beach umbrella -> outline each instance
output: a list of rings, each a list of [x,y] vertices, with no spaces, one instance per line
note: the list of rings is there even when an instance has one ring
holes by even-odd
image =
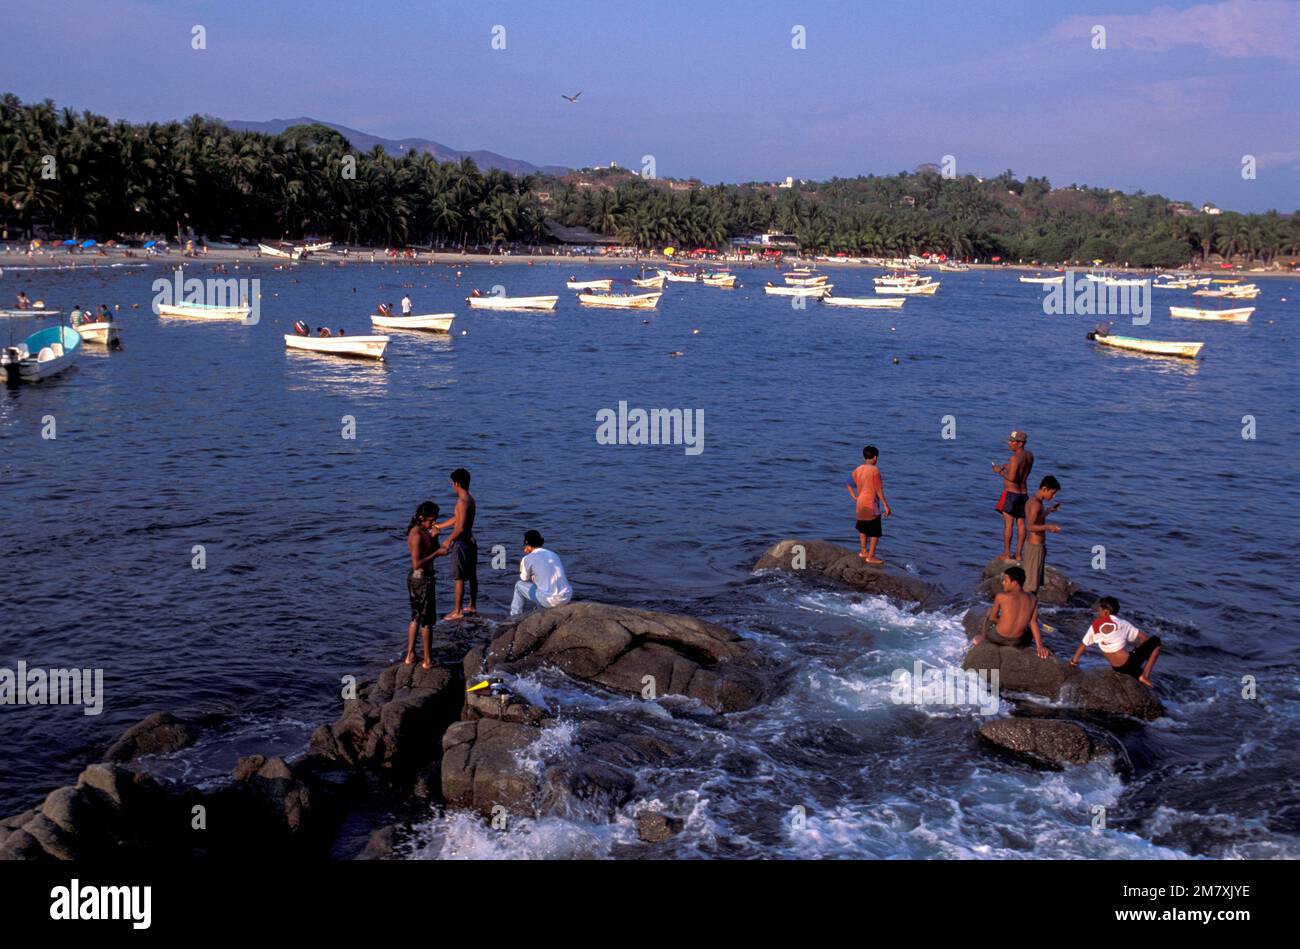
[[[675,252],[675,248],[670,246],[671,247],[665,247],[663,252],[665,256],[672,256]]]
[[[96,245],[96,241],[92,239],[89,239],[85,241],[80,245],[84,248],[88,248],[92,247]]]
[[[142,245],[145,249],[155,246],[157,242],[155,240],[151,240],[146,242]]]
[[[66,239],[61,243],[65,246],[69,246],[74,245],[78,242],[72,239]]]

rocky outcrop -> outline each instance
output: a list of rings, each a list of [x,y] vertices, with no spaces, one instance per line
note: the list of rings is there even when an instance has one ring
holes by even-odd
[[[1049,563],[1044,566],[1044,580],[1037,593],[1040,604],[1046,606],[1084,605],[1090,600],[1080,587]],[[1023,561],[997,558],[989,562],[983,570],[980,586],[980,593],[990,601],[1002,590],[1002,576],[1006,569],[1013,565],[1023,567]]]
[[[1096,745],[1082,727],[1074,723],[1060,720],[1014,717],[986,722],[979,729],[979,737],[994,745],[1040,764],[1056,767],[1068,764],[1079,765],[1085,764],[1103,755],[1103,749]]]
[[[174,752],[193,744],[199,732],[193,723],[182,721],[168,712],[158,712],[150,715],[123,733],[110,747],[104,757],[105,761],[128,762],[144,755]]]
[[[716,711],[737,711],[755,706],[764,695],[764,683],[750,646],[739,635],[720,626],[681,615],[623,608],[592,602],[580,602],[533,613],[498,636],[478,658],[487,672],[523,673],[544,665],[556,666],[573,677],[628,694],[641,695],[651,685],[655,695],[684,695],[698,700]]]
[[[443,756],[441,774],[443,796],[449,805],[474,809],[489,817],[494,816],[494,808],[501,805],[507,812],[532,814],[539,787],[539,775],[521,766],[516,754],[536,742],[542,731],[536,726],[487,718],[456,723],[447,730],[442,739]]]
[[[873,566],[865,564],[856,551],[826,541],[789,539],[781,541],[769,548],[754,566],[754,571],[779,570],[803,576],[814,577],[853,588],[869,595],[880,595],[904,602],[923,605],[929,603],[936,593],[929,584],[907,573],[889,566]]]
[[[463,701],[464,683],[459,667],[436,666],[430,669],[398,663],[384,669],[377,682],[360,688],[357,698],[345,700],[343,715],[331,726],[321,726],[311,736],[309,748],[313,755],[348,765],[397,770],[414,770],[437,756],[441,737],[446,728],[459,717]]]
[[[1032,648],[1003,646],[983,642],[970,648],[963,662],[963,669],[997,670],[1000,690],[1033,694],[1086,710],[1152,720],[1164,715],[1163,705],[1151,690],[1132,677],[1106,669],[1081,670],[1054,656],[1041,660]]]

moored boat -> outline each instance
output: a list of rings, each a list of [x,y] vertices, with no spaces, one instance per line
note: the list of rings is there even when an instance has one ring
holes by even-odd
[[[567,289],[572,290],[609,290],[613,284],[613,279],[601,279],[581,281],[570,278],[566,284]]]
[[[1190,307],[1180,307],[1170,306],[1170,314],[1172,318],[1227,321],[1232,322],[1247,322],[1254,311],[1255,307],[1249,307],[1226,309],[1205,309]]]
[[[341,356],[381,359],[391,338],[385,335],[315,337],[295,334],[284,334],[285,343],[287,348]]]
[[[1065,275],[1057,276],[1019,276],[1019,282],[1029,284],[1038,284],[1042,285],[1057,284],[1062,284],[1066,280]]]
[[[1122,336],[1103,335],[1092,332],[1087,337],[1104,346],[1151,355],[1168,356],[1195,359],[1205,343],[1197,342],[1153,340]]]
[[[735,288],[737,278],[735,274],[719,272],[706,274],[702,275],[702,281],[706,286],[726,288]]]
[[[635,286],[640,288],[657,289],[662,289],[666,282],[666,278],[660,275],[647,278],[632,278],[631,283]]]
[[[906,301],[900,297],[838,297],[827,294],[821,297],[821,302],[826,305],[833,306],[878,309],[894,309],[901,308]]]
[[[477,294],[466,298],[470,307],[480,309],[529,311],[540,310],[554,310],[558,301],[558,295],[546,295],[513,297]]]
[[[93,322],[80,324],[76,329],[84,342],[112,346],[120,343],[120,332],[117,322]]]
[[[875,289],[878,294],[917,295],[934,295],[940,287],[939,281],[931,281],[927,278],[925,282],[920,282],[909,284],[877,284]]]
[[[808,286],[776,286],[769,282],[764,287],[764,292],[769,295],[797,297],[819,297],[832,291],[834,285],[828,284],[820,284]]]
[[[661,291],[643,294],[579,294],[578,299],[581,304],[586,306],[615,308],[654,309],[662,295]]]
[[[0,365],[6,382],[10,384],[37,382],[57,375],[72,366],[80,354],[82,339],[77,330],[67,326],[56,325],[44,328],[30,335],[21,343],[5,347],[0,353]]]
[[[226,320],[243,321],[251,314],[251,306],[223,306],[194,303],[166,304],[157,303],[157,314],[161,317],[188,318],[219,321]]]
[[[449,332],[451,325],[455,318],[455,313],[431,314],[399,316],[372,314],[370,320],[375,326],[387,329],[396,329],[441,332]]]

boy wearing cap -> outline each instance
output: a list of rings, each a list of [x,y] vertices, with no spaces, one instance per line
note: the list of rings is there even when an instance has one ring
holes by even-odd
[[[1148,687],[1152,686],[1150,676],[1160,652],[1161,641],[1158,636],[1148,636],[1118,616],[1119,604],[1115,598],[1107,596],[1100,599],[1096,605],[1097,617],[1090,626],[1071,661],[1071,665],[1076,667],[1087,646],[1097,644],[1115,671],[1135,677]],[[1137,649],[1128,652],[1126,647],[1136,641]]]
[[[1003,478],[1003,492],[995,508],[1004,518],[1004,546],[1001,559],[1013,559],[1011,553],[1011,542],[1014,524],[1017,534],[1017,551],[1014,559],[1020,559],[1023,551],[1025,536],[1025,507],[1028,500],[1027,480],[1033,466],[1034,456],[1025,447],[1028,435],[1022,430],[1014,430],[1008,438],[1008,445],[1012,453],[1004,465],[992,464],[993,470]]]

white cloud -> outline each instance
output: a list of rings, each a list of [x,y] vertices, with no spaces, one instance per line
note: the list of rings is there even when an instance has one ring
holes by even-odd
[[[1300,4],[1289,0],[1229,0],[1221,3],[1199,5],[1182,10],[1162,6],[1144,14],[1102,14],[1074,16],[1055,27],[1049,37],[1060,40],[1090,37],[1093,25],[1105,26],[1107,47],[1163,51],[1182,45],[1201,46],[1223,56],[1234,58],[1265,57],[1294,61],[1300,58]]]

